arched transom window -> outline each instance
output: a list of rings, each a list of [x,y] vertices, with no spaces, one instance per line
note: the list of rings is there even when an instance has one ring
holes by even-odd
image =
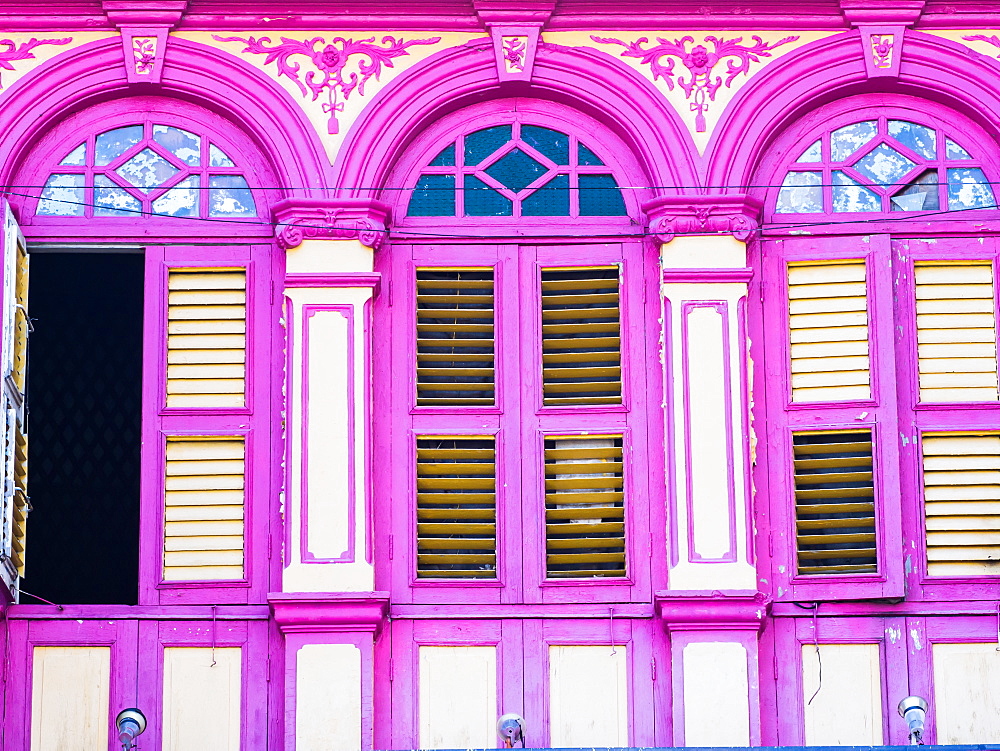
[[[625,216],[627,212],[620,188],[609,167],[595,152],[575,136],[537,125],[515,122],[485,128],[460,136],[444,147],[420,172],[410,198],[407,214],[418,217],[556,217]]]
[[[255,217],[257,213],[253,196],[241,167],[207,135],[152,121],[115,128],[90,137],[69,150],[47,177],[36,211],[40,216],[105,217],[123,217],[143,215],[232,218]]]
[[[834,125],[806,147],[789,167],[778,191],[774,212],[780,214],[839,214],[936,211],[992,208],[996,206],[993,190],[979,160],[946,127],[922,125],[912,121],[882,116],[845,125]]]

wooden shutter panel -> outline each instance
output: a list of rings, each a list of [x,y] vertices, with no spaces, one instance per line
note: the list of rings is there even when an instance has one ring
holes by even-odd
[[[797,402],[858,400],[871,398],[866,267],[863,259],[817,263],[788,263],[789,313],[791,336],[791,377],[792,399]]]
[[[877,572],[877,556],[871,431],[845,432],[798,432],[793,435],[797,568],[799,574],[868,574]]]
[[[166,458],[163,581],[198,581],[243,580],[244,573],[245,442],[243,436],[168,436],[166,444]]]
[[[416,509],[417,559],[417,575],[421,578],[496,578],[496,501],[495,438],[491,436],[423,436],[417,439],[417,505]]]
[[[417,299],[417,402],[418,406],[450,406],[493,405],[495,397],[494,372],[494,271],[490,268],[457,269],[423,268],[416,271]]]
[[[620,337],[619,266],[600,266],[583,268],[546,268],[541,271],[543,390],[544,404],[550,406],[564,405],[619,404],[622,400]]]
[[[1000,575],[1000,433],[966,434],[927,433],[922,438],[924,492],[928,574],[934,576],[967,576]]]
[[[548,578],[622,577],[626,576],[625,525],[622,440],[620,435],[578,437],[546,437],[545,444],[546,570]]]
[[[246,324],[246,271],[241,268],[173,268],[169,271],[167,379],[167,408],[231,408],[245,406]]]
[[[915,263],[916,310],[920,397],[921,402],[998,401],[997,357],[993,268],[992,262],[929,261]]]

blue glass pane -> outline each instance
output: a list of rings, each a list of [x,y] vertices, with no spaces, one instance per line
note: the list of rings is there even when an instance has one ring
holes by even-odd
[[[119,216],[132,216],[142,213],[142,203],[130,193],[116,184],[104,175],[97,175],[94,179],[94,217]]]
[[[456,211],[455,194],[455,175],[421,175],[411,195],[407,213],[411,216],[454,216]]]
[[[51,174],[46,182],[35,214],[43,215],[66,216],[84,216],[84,192],[85,174]]]
[[[627,214],[623,197],[615,179],[612,175],[579,175],[579,215],[584,216],[623,216]]]
[[[522,205],[522,216],[569,216],[569,175],[562,174],[556,176],[542,187],[523,200]]]
[[[249,217],[256,216],[256,211],[254,199],[245,178],[238,175],[211,175],[209,181],[208,212],[210,217]]]
[[[966,160],[972,158],[970,154],[963,148],[950,139],[946,139],[947,155],[947,159]]]
[[[449,144],[430,162],[430,166],[455,166],[455,144]]]
[[[788,172],[783,181],[776,203],[775,213],[818,213],[823,211],[822,173],[818,172]]]
[[[953,168],[947,170],[948,176],[949,209],[994,208],[996,205],[992,190],[982,170],[978,168]]]
[[[601,161],[599,157],[587,147],[580,142],[578,145],[578,163],[581,165],[586,165],[603,166],[603,161]]]
[[[465,136],[464,141],[465,165],[470,166],[477,165],[502,146],[512,139],[512,125],[500,125],[478,131]]]
[[[521,140],[536,149],[542,154],[550,159],[557,165],[569,165],[569,136],[550,129],[531,125],[521,125]]]
[[[854,165],[855,169],[876,183],[884,186],[894,184],[915,167],[915,163],[894,149],[885,144],[881,144],[861,159]]]
[[[522,190],[547,172],[547,168],[529,156],[519,149],[514,149],[485,170],[485,172],[509,189],[516,193]]]
[[[860,184],[841,171],[834,171],[832,175],[833,181],[833,208],[834,212],[852,213],[857,212],[876,212],[882,210],[881,200],[880,196],[870,189]]]
[[[927,127],[906,121],[896,120],[889,120],[888,125],[889,134],[898,141],[918,154],[928,159],[934,159],[936,155],[936,135],[935,131]]]
[[[465,216],[511,216],[513,212],[511,201],[492,188],[488,186],[473,175],[465,175],[464,182],[464,188]]]
[[[100,166],[110,163],[141,141],[143,136],[143,125],[132,125],[108,131],[97,136],[95,151],[95,164]]]

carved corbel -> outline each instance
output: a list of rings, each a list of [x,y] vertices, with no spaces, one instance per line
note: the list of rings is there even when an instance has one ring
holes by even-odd
[[[704,235],[731,234],[735,239],[745,242],[758,230],[762,202],[748,195],[723,196],[697,195],[693,196],[670,196],[653,199],[642,206],[649,220],[648,231],[659,243],[670,243],[677,235]]]
[[[390,216],[390,207],[377,201],[364,199],[326,199],[293,198],[283,200],[274,206],[272,214],[278,244],[284,251],[297,247],[306,239],[358,240],[362,244],[373,249],[378,249],[384,241]]]
[[[126,76],[128,83],[142,83],[159,84],[162,78],[164,59],[170,31],[180,20],[187,8],[188,0],[102,0],[102,7],[109,21],[119,28],[122,38]]]

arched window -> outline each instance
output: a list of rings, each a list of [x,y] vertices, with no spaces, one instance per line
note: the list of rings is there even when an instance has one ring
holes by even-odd
[[[869,113],[861,120],[856,113],[849,117],[841,117],[793,148],[796,159],[786,168],[773,208],[775,214],[865,214],[975,209],[996,207],[994,193],[981,161],[970,148],[978,145],[969,133],[931,117],[902,113],[898,115]]]

